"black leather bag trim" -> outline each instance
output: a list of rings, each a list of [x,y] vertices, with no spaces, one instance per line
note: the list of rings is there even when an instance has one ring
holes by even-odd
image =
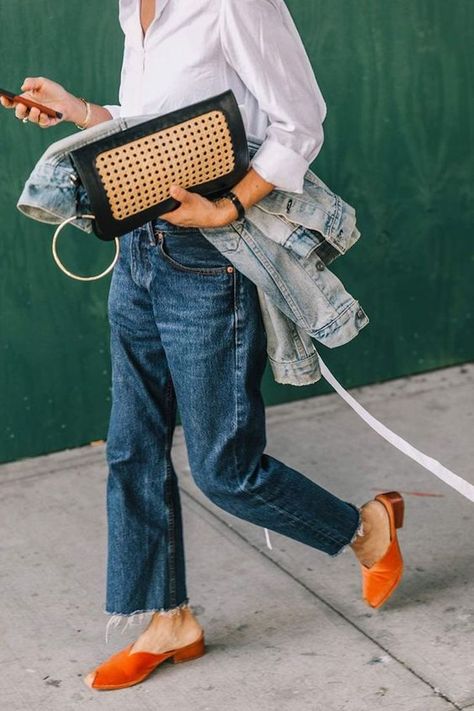
[[[219,94],[128,128],[69,152],[72,162],[87,193],[94,218],[92,228],[96,236],[103,240],[112,240],[179,206],[180,202],[171,197],[151,207],[123,220],[116,220],[112,215],[105,190],[95,166],[95,160],[98,154],[106,150],[126,144],[131,141],[190,119],[212,110],[221,110],[225,115],[228,123],[235,156],[235,169],[225,176],[188,188],[189,192],[195,192],[208,197],[217,197],[231,188],[242,179],[248,170],[250,160],[247,139],[241,113],[234,92],[230,89]]]

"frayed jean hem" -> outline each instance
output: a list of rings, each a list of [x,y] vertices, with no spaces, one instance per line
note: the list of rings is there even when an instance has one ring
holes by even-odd
[[[189,598],[186,598],[183,602],[176,606],[171,608],[152,608],[140,610],[136,610],[130,613],[112,612],[106,610],[102,611],[107,615],[111,615],[107,623],[105,633],[105,643],[108,644],[108,636],[110,627],[118,627],[122,621],[125,621],[121,634],[130,626],[139,625],[143,622],[145,615],[152,613],[159,613],[164,616],[172,616],[178,614],[183,609],[190,608]]]
[[[350,504],[358,513],[358,519],[355,528],[354,532],[349,541],[343,544],[342,545],[339,550],[333,553],[328,553],[332,557],[336,557],[344,553],[348,548],[356,539],[360,534],[360,536],[364,535],[364,531],[362,519],[362,512],[361,514],[362,507],[358,507],[352,504]]]

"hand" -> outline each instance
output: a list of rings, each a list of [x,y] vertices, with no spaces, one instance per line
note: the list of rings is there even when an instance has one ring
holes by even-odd
[[[236,220],[238,214],[236,208],[231,201],[226,198],[218,201],[212,201],[196,193],[187,190],[177,185],[170,186],[170,195],[181,203],[180,207],[159,216],[174,225],[185,227],[219,227],[227,225]]]
[[[70,117],[77,108],[77,103],[78,99],[68,92],[59,84],[49,79],[42,77],[27,77],[20,88],[24,90],[24,93],[20,95],[36,101],[63,113],[63,117],[60,119],[50,117],[35,107],[28,107],[24,104],[17,101],[15,102],[3,96],[0,99],[1,104],[6,108],[15,109],[15,115],[19,120],[27,117],[30,122],[35,123],[43,128],[51,127],[65,120],[72,120]],[[82,101],[81,103],[83,107],[82,111],[86,111]]]

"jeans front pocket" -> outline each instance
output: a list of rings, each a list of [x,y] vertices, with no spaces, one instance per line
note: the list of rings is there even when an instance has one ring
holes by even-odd
[[[233,272],[234,268],[229,260],[201,234],[198,229],[168,231],[156,230],[154,234],[159,248],[161,257],[174,269],[186,272],[212,276]]]

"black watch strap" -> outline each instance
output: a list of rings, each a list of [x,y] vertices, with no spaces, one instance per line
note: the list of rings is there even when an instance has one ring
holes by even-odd
[[[220,197],[222,197],[230,199],[236,207],[238,212],[237,220],[243,218],[245,214],[245,209],[241,202],[237,196],[233,191],[229,190]]]

